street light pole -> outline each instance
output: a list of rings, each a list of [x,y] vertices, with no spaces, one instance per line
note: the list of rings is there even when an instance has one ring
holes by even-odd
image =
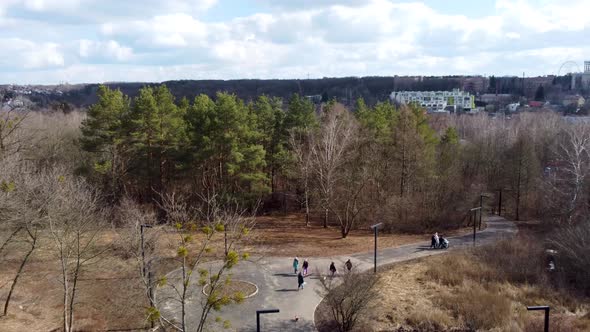
[[[483,197],[488,198],[489,196],[482,193],[481,195],[480,193],[480,201],[479,222],[479,230],[481,230],[482,224],[482,220],[483,202]]]
[[[473,217],[473,244],[475,247],[476,240],[476,236],[477,224],[476,219],[477,221],[477,211],[482,209],[480,208],[482,207],[478,207],[470,209],[470,213]],[[481,214],[481,211],[480,212]]]
[[[267,309],[263,310],[257,310],[256,313],[256,331],[259,332],[260,332],[260,316],[261,314],[274,313],[278,313],[280,312],[279,309]]]
[[[146,273],[145,255],[144,242],[144,228],[151,228],[153,227],[151,225],[143,224],[140,225],[141,245],[142,265],[142,275],[145,279]]]
[[[549,315],[550,307],[548,306],[527,306],[527,310],[532,311],[541,310],[545,311],[544,326],[544,332],[549,332]]]
[[[381,225],[382,227],[382,223],[377,223],[379,224],[372,225],[371,227],[374,231],[374,272],[376,275],[377,271],[377,241],[378,229]]]

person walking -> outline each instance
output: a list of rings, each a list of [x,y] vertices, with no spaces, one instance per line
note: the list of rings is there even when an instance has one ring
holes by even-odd
[[[334,277],[334,274],[335,276],[337,270],[335,266],[334,262],[331,262],[330,266],[329,267],[330,273],[331,271],[331,276]]]
[[[303,275],[306,276],[307,276],[308,272],[309,263],[308,262],[305,258],[302,265],[303,269]]]
[[[345,265],[349,272],[350,270],[351,272],[352,266],[352,264],[349,258],[345,263]]]
[[[298,279],[298,292],[299,290],[299,289],[303,289],[304,287],[304,278],[301,272],[299,272],[297,277]]]
[[[436,241],[434,233],[431,238],[431,245],[430,247],[431,249],[436,248]]]
[[[435,244],[435,248],[438,248],[439,246],[439,237],[438,232],[435,232],[434,237]]]
[[[297,257],[295,257],[293,261],[293,266],[294,272],[296,275],[298,271],[299,261]]]

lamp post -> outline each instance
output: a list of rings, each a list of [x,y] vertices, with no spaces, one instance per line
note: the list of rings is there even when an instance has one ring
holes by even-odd
[[[544,332],[549,332],[549,315],[550,307],[548,306],[527,306],[527,310],[532,311],[542,310],[545,311],[544,326]]]
[[[152,228],[153,226],[145,224],[141,224],[140,226],[141,244],[142,265],[142,274],[145,279],[146,273],[145,255],[144,242],[144,228]]]
[[[262,310],[257,310],[256,313],[256,331],[259,332],[260,332],[260,315],[263,314],[274,313],[278,313],[280,312],[279,309],[266,309]]]
[[[481,195],[480,193],[480,201],[479,222],[479,230],[481,230],[482,224],[482,218],[483,204],[483,200],[484,196],[486,198],[491,197],[487,195],[482,193]]]
[[[141,224],[140,226],[141,244],[142,266],[142,276],[145,281],[146,275],[145,252],[144,245],[144,228],[152,228],[153,226],[146,224]],[[150,271],[148,275],[147,274],[148,281],[147,279],[148,285],[148,298],[150,302],[150,306],[154,307],[153,306],[151,280],[151,268]],[[152,320],[151,322],[151,326],[153,329],[154,325],[154,323]],[[151,261],[147,264],[151,264]]]
[[[377,223],[379,224],[372,225],[371,228],[372,229],[374,230],[374,272],[376,275],[377,271],[377,241],[378,229],[381,225],[382,227],[382,223]]]
[[[477,213],[478,210],[481,210],[481,207],[478,207],[470,209],[470,213],[473,217],[473,244],[475,247],[476,239],[476,235],[477,225],[476,221]],[[481,211],[480,212],[481,214]]]

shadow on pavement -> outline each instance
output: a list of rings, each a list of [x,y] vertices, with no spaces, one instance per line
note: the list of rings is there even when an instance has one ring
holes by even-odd
[[[297,275],[296,274],[288,273],[277,273],[273,274],[273,276],[290,277],[297,277]]]
[[[305,331],[307,332],[316,330],[314,325],[312,321],[304,320],[295,321],[292,319],[284,321],[275,321],[264,324],[266,328],[260,330],[273,331]]]
[[[277,292],[296,292],[299,290],[297,289],[290,289],[282,288],[284,289],[280,289],[274,290]]]

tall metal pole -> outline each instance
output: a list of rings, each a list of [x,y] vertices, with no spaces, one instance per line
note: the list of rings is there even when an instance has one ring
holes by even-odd
[[[378,228],[384,223],[380,223],[376,224],[371,226],[371,227],[374,231],[374,272],[376,275],[377,271],[377,240]]]
[[[542,310],[545,311],[544,324],[544,332],[549,332],[549,315],[550,307],[548,306],[527,306],[527,310],[532,311]]]
[[[501,216],[502,200],[502,189],[500,189],[499,192],[499,201],[498,212],[498,216]]]
[[[473,244],[475,247],[476,237],[476,211],[474,211],[472,212],[473,216]]]
[[[374,272],[376,275],[377,271],[377,235],[378,229],[376,226],[374,229]]]
[[[142,266],[142,277],[144,277],[145,279],[146,274],[145,259],[144,240],[144,224],[140,225],[141,244]]]
[[[482,224],[482,220],[483,204],[483,200],[484,196],[486,198],[491,197],[489,196],[484,194],[480,194],[480,204],[479,209],[480,207],[479,216],[479,230],[481,230]]]
[[[470,213],[473,217],[473,244],[475,247],[476,239],[477,221],[477,211],[482,209],[479,207],[474,208],[470,209]]]
[[[259,332],[260,332],[260,316],[261,314],[274,313],[278,313],[281,311],[278,309],[268,309],[264,310],[257,310],[256,313],[256,331]]]

